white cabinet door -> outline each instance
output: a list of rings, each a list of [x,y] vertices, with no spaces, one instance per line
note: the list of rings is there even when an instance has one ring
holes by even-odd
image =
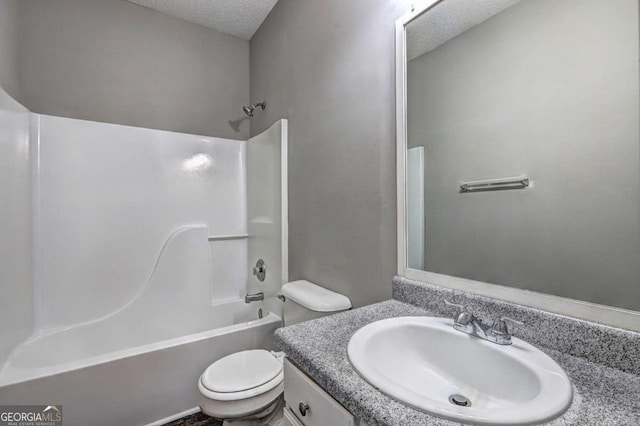
[[[304,426],[356,426],[356,422],[352,414],[350,413],[314,382],[302,372],[287,360],[285,360],[284,369],[284,388],[285,400],[287,407]]]

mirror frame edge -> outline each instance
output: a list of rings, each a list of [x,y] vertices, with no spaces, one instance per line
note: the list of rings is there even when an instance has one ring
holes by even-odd
[[[640,312],[626,309],[516,288],[430,272],[407,267],[406,224],[406,170],[407,142],[406,101],[407,97],[406,86],[406,25],[443,0],[425,0],[397,20],[395,25],[396,115],[396,179],[397,201],[397,274],[402,277],[435,285],[442,287],[466,292],[567,316],[633,331],[640,332]]]

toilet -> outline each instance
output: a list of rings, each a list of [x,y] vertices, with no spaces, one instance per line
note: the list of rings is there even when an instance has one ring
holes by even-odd
[[[273,416],[281,402],[284,389],[284,376],[283,371],[284,353],[258,349],[237,352],[220,359],[209,366],[198,379],[198,386],[201,396],[200,408],[204,414],[223,421],[224,426],[257,426],[266,424]],[[324,288],[305,280],[301,280],[283,284],[281,292],[284,300],[283,315],[284,326],[287,326],[350,309],[352,305],[350,299],[343,295]]]

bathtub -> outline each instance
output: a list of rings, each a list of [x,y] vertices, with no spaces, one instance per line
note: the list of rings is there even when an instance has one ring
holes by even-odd
[[[272,334],[281,324],[281,317],[269,311],[269,306],[278,306],[276,300],[247,304],[240,300],[217,304],[190,313],[188,321],[175,317],[176,329],[167,326],[172,321],[162,321],[162,327],[151,327],[142,318],[136,323],[120,321],[119,317],[108,320],[34,336],[14,350],[0,373],[0,404],[34,404],[63,405],[64,425],[123,426],[160,424],[197,410],[198,400],[197,379],[209,364],[233,352],[258,348],[272,349]],[[185,323],[192,327],[191,333],[185,334]],[[173,315],[170,311],[163,313],[169,317]]]

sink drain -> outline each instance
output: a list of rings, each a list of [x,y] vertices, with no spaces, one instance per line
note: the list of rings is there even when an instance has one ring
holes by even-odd
[[[452,404],[459,406],[466,407],[470,407],[471,405],[471,401],[467,398],[459,394],[454,394],[450,396],[449,397],[449,402]]]

